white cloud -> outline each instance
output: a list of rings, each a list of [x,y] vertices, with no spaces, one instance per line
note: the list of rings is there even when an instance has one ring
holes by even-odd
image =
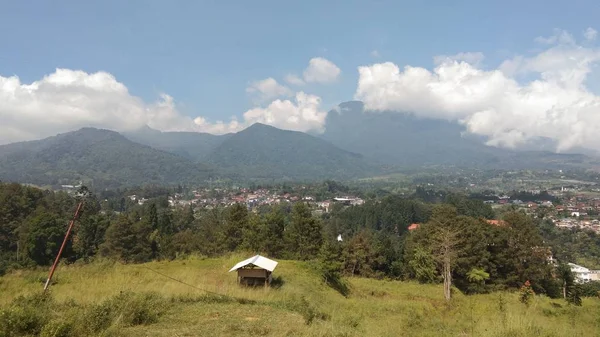
[[[371,51],[370,55],[374,58],[380,58],[381,56],[378,50],[374,50],[372,51]]]
[[[271,125],[280,128],[298,131],[313,131],[322,132],[324,129],[324,123],[328,112],[321,110],[321,101],[320,97],[302,92],[298,92],[295,96],[295,100],[276,100],[271,103],[265,108],[255,108],[247,111],[243,114],[245,122],[249,125],[258,122]]]
[[[84,72],[58,68],[54,73],[30,84],[23,84],[18,77],[0,77],[0,143],[29,139],[47,136],[85,126],[95,126],[123,130],[132,129],[150,122],[151,115],[168,123],[177,124],[181,122],[164,109],[163,104],[170,104],[166,96],[154,105],[147,106],[139,99],[130,95],[126,87],[109,74],[104,72],[89,74]]]
[[[315,57],[310,60],[308,67],[304,71],[303,75],[304,81],[309,83],[313,82],[318,83],[329,83],[333,82],[337,79],[341,72],[340,68],[330,61],[324,58],[320,57]]]
[[[272,99],[284,96],[292,96],[292,91],[288,88],[280,84],[279,84],[274,78],[270,77],[265,79],[253,82],[246,88],[246,92],[257,96],[259,102],[272,100]]]
[[[548,37],[538,37],[533,40],[540,44],[546,45],[563,44],[563,45],[570,44],[574,44],[575,40],[573,36],[568,32],[564,30],[558,29],[554,29],[554,34]]]
[[[478,65],[482,62],[484,58],[484,54],[480,52],[465,52],[452,55],[440,55],[434,57],[434,64],[438,65],[448,61],[463,61],[470,64],[474,65]]]
[[[590,27],[588,27],[584,32],[584,36],[586,40],[591,41],[595,40],[597,37],[598,31]]]
[[[323,130],[324,114],[320,109],[320,97],[297,93],[294,100],[276,100],[264,108],[251,109],[246,112],[242,121],[233,118],[228,121],[217,121],[212,123],[202,116],[194,118],[182,114],[171,96],[162,94],[156,102],[148,103],[130,94],[126,86],[116,80],[114,76],[105,72],[88,73],[69,69],[58,69],[53,73],[30,84],[21,83],[18,77],[0,77],[0,144],[42,138],[88,126],[103,128],[119,131],[133,130],[146,125],[162,131],[193,131],[219,134],[238,131],[254,122],[258,121],[279,127],[302,131],[313,130]],[[267,92],[272,89],[281,92],[279,87],[258,85]]]
[[[381,111],[394,111],[409,112],[419,116],[460,121],[473,133],[489,137],[489,145],[515,147],[537,137],[547,137],[557,140],[559,152],[579,145],[600,150],[597,135],[600,131],[600,97],[586,88],[585,82],[592,69],[600,60],[600,48],[579,46],[568,32],[557,31],[555,36],[536,41],[551,44],[547,49],[531,57],[521,56],[505,61],[498,69],[484,70],[462,59],[443,58],[432,71],[423,68],[407,66],[402,69],[390,62],[359,67],[359,80],[355,98],[364,101],[367,109]],[[531,80],[521,83],[515,75],[522,75]]]
[[[301,86],[305,84],[304,80],[303,80],[299,77],[297,75],[291,74],[287,74],[284,79],[288,84],[292,85]]]

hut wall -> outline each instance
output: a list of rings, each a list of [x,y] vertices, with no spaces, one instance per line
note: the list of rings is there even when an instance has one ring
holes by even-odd
[[[241,277],[264,278],[267,278],[267,271],[264,269],[238,269],[238,276]]]

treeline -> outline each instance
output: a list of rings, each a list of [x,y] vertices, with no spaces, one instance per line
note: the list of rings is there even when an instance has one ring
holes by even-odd
[[[286,204],[249,211],[245,205],[237,204],[224,208],[194,210],[190,207],[170,208],[166,196],[156,196],[141,206],[117,195],[111,199],[124,201],[113,208],[110,199],[98,199],[92,195],[87,197],[83,213],[63,254],[66,264],[77,260],[88,261],[98,257],[108,258],[128,263],[137,263],[158,259],[170,259],[189,254],[216,256],[234,251],[243,251],[253,254],[258,253],[278,259],[318,260],[325,279],[334,285],[343,276],[357,276],[417,280],[421,282],[447,282],[448,296],[452,285],[467,293],[477,293],[519,287],[529,280],[535,291],[555,297],[562,296],[565,284],[548,262],[551,250],[556,251],[566,259],[580,253],[592,258],[600,256],[600,251],[592,249],[582,252],[567,252],[548,245],[543,238],[557,234],[523,213],[513,212],[504,215],[502,226],[491,225],[486,220],[494,217],[492,209],[481,201],[450,193],[443,194],[426,191],[412,198],[389,196],[359,206],[345,207],[338,205],[323,216],[313,216],[311,207],[304,203]],[[10,269],[50,264],[54,259],[78,199],[63,192],[51,192],[16,184],[0,184],[0,274]],[[587,233],[597,248],[598,238]],[[418,229],[407,231],[410,224],[418,224]],[[435,195],[436,204],[424,201]]]

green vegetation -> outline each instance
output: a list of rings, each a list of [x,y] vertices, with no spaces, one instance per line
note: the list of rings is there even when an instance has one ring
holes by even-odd
[[[285,335],[385,335],[401,329],[425,335],[441,334],[494,335],[565,335],[579,328],[558,328],[571,319],[590,330],[596,321],[585,315],[598,306],[598,285],[576,285],[564,266],[557,269],[548,263],[549,252],[555,250],[543,219],[535,219],[521,212],[508,211],[502,215],[503,226],[491,225],[485,220],[496,216],[489,205],[462,195],[421,190],[409,197],[390,195],[356,206],[335,205],[330,212],[316,218],[304,202],[248,210],[244,204],[195,210],[189,207],[170,207],[160,189],[144,191],[156,196],[140,206],[117,194],[100,202],[93,194],[87,197],[82,214],[65,249],[57,277],[53,281],[51,298],[36,297],[41,287],[79,197],[20,185],[0,183],[0,266],[1,324],[20,334],[48,335],[51,328],[68,335],[113,335],[127,330],[128,335],[143,335],[151,330],[164,335],[171,329],[193,328],[199,330],[180,330],[184,334],[203,334],[209,327],[224,335],[248,334]],[[227,270],[236,262],[257,252],[282,261],[271,290],[239,288]],[[566,246],[560,254],[581,254],[592,259],[598,257],[596,249],[571,252],[576,246]],[[585,232],[595,246],[596,234]],[[323,186],[335,189],[342,188],[329,182]],[[407,230],[411,223],[419,223],[418,229]],[[173,277],[186,283],[187,287],[168,278]],[[502,323],[491,319],[501,314]],[[579,305],[591,310],[579,311]],[[344,241],[335,240],[341,234]]]
[[[214,150],[206,159],[207,162],[220,168],[231,174],[246,179],[251,178],[271,181],[278,180],[307,180],[311,181],[330,178],[345,179],[363,176],[377,171],[376,166],[371,164],[360,155],[345,151],[321,139],[299,132],[283,130],[257,123],[248,128],[229,137],[218,146]]]
[[[425,285],[417,283],[352,277],[345,280],[350,290],[346,297],[326,285],[312,262],[281,260],[274,273],[280,285],[268,289],[239,287],[236,283],[236,275],[226,270],[247,255],[233,255],[228,257],[213,259],[197,258],[133,265],[126,265],[105,261],[84,265],[61,265],[49,297],[41,295],[46,268],[15,272],[0,278],[0,336],[40,335],[45,336],[204,336],[395,336],[400,335],[421,336],[594,336],[600,332],[597,313],[600,309],[600,299],[583,297],[583,307],[570,305],[563,299],[552,300],[540,295],[531,296],[528,307],[521,303],[517,292],[497,292],[488,294],[465,296],[456,291],[450,304],[443,299],[442,285]],[[170,276],[193,286],[188,286],[164,277],[153,271]]]
[[[214,172],[206,166],[193,163],[185,158],[135,143],[113,131],[85,128],[78,131],[62,134],[42,140],[18,143],[0,146],[0,179],[42,185],[76,184],[81,181],[85,184],[101,189],[146,184],[173,184],[206,180]]]
[[[194,132],[163,132],[146,127],[139,130],[128,132],[124,132],[123,135],[132,141],[185,157],[195,162],[201,162],[220,144],[232,134],[216,135],[206,133]]]

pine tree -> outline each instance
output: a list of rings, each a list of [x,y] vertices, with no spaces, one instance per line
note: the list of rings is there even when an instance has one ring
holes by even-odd
[[[268,255],[274,257],[280,257],[285,249],[284,237],[285,221],[285,216],[280,207],[274,207],[265,217],[265,225],[266,229],[265,238],[265,250]]]
[[[248,221],[248,211],[246,206],[239,203],[237,203],[230,207],[229,206],[228,212],[226,218],[224,232],[224,246],[228,251],[232,251],[236,250],[243,240],[243,233]]]
[[[288,254],[292,257],[297,259],[306,260],[312,259],[316,257],[321,246],[322,240],[322,226],[320,222],[312,216],[310,210],[306,204],[299,202],[294,205],[292,212],[291,221],[289,226],[286,230],[286,238],[288,250]]]

